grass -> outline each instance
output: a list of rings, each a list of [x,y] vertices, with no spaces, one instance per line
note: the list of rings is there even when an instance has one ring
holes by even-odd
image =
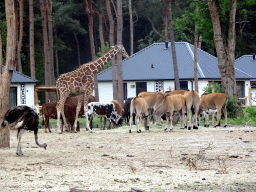
[[[248,107],[243,109],[243,114],[240,116],[236,118],[228,118],[227,120],[227,124],[230,125],[241,125],[256,126],[256,107]],[[93,127],[99,127],[100,125],[100,118],[96,117],[93,117]],[[79,123],[84,125],[86,123],[85,118],[80,118],[78,119]],[[57,120],[55,119],[50,119],[49,123],[51,124],[49,125],[53,125],[57,124]],[[225,122],[225,120],[222,116],[221,122],[222,126]],[[39,124],[42,125],[42,120],[40,117]],[[201,122],[201,126],[203,126],[202,120]],[[124,121],[123,124],[124,125],[125,125]],[[211,121],[211,116],[210,119]]]

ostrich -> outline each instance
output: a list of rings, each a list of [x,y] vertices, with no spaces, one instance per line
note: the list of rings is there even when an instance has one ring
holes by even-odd
[[[4,119],[1,125],[1,129],[8,127],[13,130],[17,129],[17,134],[18,144],[16,154],[19,156],[23,156],[23,154],[21,150],[21,143],[20,143],[22,135],[23,134],[25,130],[29,130],[34,131],[35,139],[36,144],[41,147],[44,147],[46,150],[47,144],[45,143],[41,144],[38,142],[38,138],[39,118],[38,114],[31,108],[27,106],[17,106],[10,108],[5,114]]]

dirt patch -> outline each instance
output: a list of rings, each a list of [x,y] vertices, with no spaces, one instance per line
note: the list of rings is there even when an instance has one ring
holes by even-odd
[[[184,190],[188,191],[195,190],[256,191],[256,131],[255,127],[201,128],[190,131],[176,128],[171,132],[165,132],[160,128],[151,128],[150,132],[135,133],[135,126],[130,135],[126,126],[117,129],[107,130],[94,129],[94,133],[88,133],[84,129],[79,133],[70,133],[58,134],[56,129],[51,133],[45,133],[40,129],[38,141],[48,143],[47,151],[35,145],[33,133],[26,132],[22,138],[22,149],[25,157],[17,157],[15,153],[17,145],[16,132],[11,132],[11,149],[0,149],[0,191],[96,191],[167,191]]]

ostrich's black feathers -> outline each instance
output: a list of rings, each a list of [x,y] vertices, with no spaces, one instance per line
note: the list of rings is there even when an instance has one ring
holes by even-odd
[[[6,112],[3,123],[6,121],[9,123],[7,124],[18,123],[22,121],[23,121],[23,125],[22,129],[37,131],[38,131],[39,123],[39,118],[37,113],[31,108],[27,106],[16,106],[11,108]]]

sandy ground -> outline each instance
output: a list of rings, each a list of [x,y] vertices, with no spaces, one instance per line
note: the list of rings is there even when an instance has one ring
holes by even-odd
[[[83,129],[78,133],[70,133],[58,134],[55,128],[52,133],[46,133],[41,129],[39,133],[39,141],[48,143],[47,151],[35,145],[33,132],[25,132],[22,138],[22,150],[25,156],[21,157],[16,156],[16,132],[11,132],[11,149],[0,149],[0,191],[88,191],[191,191],[195,190],[214,191],[256,191],[256,127],[249,127],[205,128],[201,127],[197,130],[188,131],[176,128],[171,132],[164,132],[161,127],[153,128],[148,132],[136,133],[134,127],[131,134],[128,133],[128,126],[115,129],[107,130],[94,129],[94,133],[89,133]]]

